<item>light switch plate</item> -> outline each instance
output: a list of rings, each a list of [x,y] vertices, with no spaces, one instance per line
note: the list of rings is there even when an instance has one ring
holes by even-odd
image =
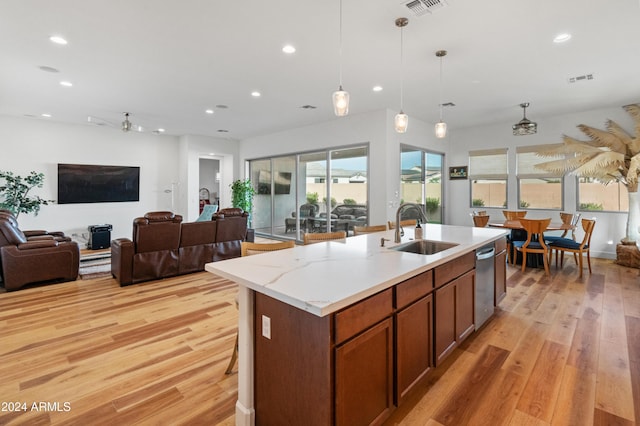
[[[265,338],[270,339],[271,339],[271,326],[270,317],[268,317],[264,315],[262,315],[262,334]]]

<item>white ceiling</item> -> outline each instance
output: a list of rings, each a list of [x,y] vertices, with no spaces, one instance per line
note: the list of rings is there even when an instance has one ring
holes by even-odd
[[[37,117],[48,112],[55,121],[86,124],[89,114],[119,124],[125,111],[131,112],[131,121],[151,129],[162,127],[171,135],[197,134],[240,139],[334,119],[330,95],[337,89],[339,77],[339,0],[226,0],[11,0],[0,1],[0,115]],[[527,117],[538,122],[542,117],[603,107],[616,107],[640,101],[640,0],[449,0],[448,5],[432,14],[416,17],[397,0],[343,0],[343,86],[351,95],[351,115],[385,108],[400,109],[400,75],[404,75],[404,112],[432,124],[438,121],[439,87],[439,60],[434,53],[442,48],[449,52],[443,62],[443,101],[457,104],[443,111],[450,129],[501,122],[514,123],[522,118],[521,102],[531,102]],[[404,66],[400,68],[400,31],[393,22],[403,15],[411,21],[404,31]],[[562,45],[551,41],[560,32],[570,32],[573,38]],[[593,80],[568,84],[568,77],[593,73]],[[47,39],[54,34],[67,38],[68,46],[55,45]],[[280,50],[286,42],[295,45],[297,53],[287,56]],[[40,66],[55,67],[59,73],[41,71]],[[59,85],[61,79],[74,83],[70,89]],[[381,84],[383,92],[373,93],[372,86]],[[261,91],[261,98],[251,98],[251,91]],[[206,108],[216,109],[213,115],[204,114]],[[314,105],[317,109],[302,109],[302,105]]]

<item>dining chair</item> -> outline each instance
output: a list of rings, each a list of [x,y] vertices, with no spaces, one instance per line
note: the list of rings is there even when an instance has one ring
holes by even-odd
[[[543,262],[546,274],[550,275],[548,262],[549,248],[546,244],[544,238],[544,232],[550,224],[551,220],[550,218],[542,219],[530,219],[520,218],[519,220],[522,226],[527,233],[527,239],[524,241],[513,241],[512,243],[515,249],[522,253],[522,272],[525,271],[527,260],[527,253],[543,254]]]
[[[549,244],[550,252],[552,256],[554,249],[556,254],[556,268],[558,263],[558,252],[560,252],[560,266],[562,269],[564,258],[564,253],[568,252],[572,253],[579,258],[579,268],[580,272],[579,276],[582,277],[583,267],[583,253],[586,253],[589,272],[591,275],[592,271],[590,260],[590,242],[596,220],[594,219],[582,219],[582,227],[584,231],[584,236],[581,242],[578,242],[570,238],[557,239]]]
[[[334,231],[336,232],[312,233],[305,233],[303,236],[303,241],[304,245],[306,245],[326,241],[345,239],[347,235],[345,231]]]
[[[416,219],[406,219],[400,221],[400,225],[401,227],[410,226],[415,226],[416,222]],[[388,221],[388,229],[391,230],[395,229],[395,221]]]
[[[513,242],[518,241],[526,241],[526,235],[522,230],[514,229],[507,238],[507,262],[510,262],[513,266],[515,263],[516,257],[513,252]],[[524,210],[520,211],[515,211],[503,210],[503,214],[506,220],[517,220],[525,217],[528,211]]]
[[[472,217],[474,224],[475,227],[486,227],[489,221],[490,217],[489,215],[473,215]]]
[[[526,216],[527,212],[526,210],[520,211],[515,211],[503,210],[503,216],[504,214],[506,220],[515,220],[523,218]]]
[[[377,232],[386,231],[387,229],[386,225],[372,225],[368,226],[355,226],[353,227],[354,235],[355,236],[364,234]],[[412,222],[415,223],[415,221]]]
[[[295,242],[292,240],[288,241],[269,243],[241,242],[241,256],[248,256],[268,252],[292,248],[295,247]],[[236,334],[234,349],[230,361],[226,370],[225,369],[225,374],[231,374],[234,366],[237,360],[239,341],[238,331]],[[238,295],[236,293],[235,302],[236,310],[239,306]]]

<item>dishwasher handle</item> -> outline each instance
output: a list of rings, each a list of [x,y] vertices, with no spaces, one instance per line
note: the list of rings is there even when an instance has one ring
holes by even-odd
[[[488,248],[490,249],[486,249],[478,250],[476,253],[476,259],[479,260],[485,260],[494,257],[495,253],[495,248]]]

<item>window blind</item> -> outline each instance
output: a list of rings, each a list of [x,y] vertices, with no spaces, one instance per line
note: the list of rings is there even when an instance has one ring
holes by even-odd
[[[563,145],[561,144],[550,144],[546,145],[539,145],[519,147],[516,148],[517,165],[516,172],[518,179],[526,179],[555,178],[559,178],[563,177],[563,173],[559,172],[549,172],[534,166],[537,164],[553,160],[554,158],[538,156],[536,153],[542,149],[547,150]]]
[[[507,148],[498,148],[500,149],[483,150],[469,151],[469,177],[472,179],[507,179],[508,174],[507,157]]]

